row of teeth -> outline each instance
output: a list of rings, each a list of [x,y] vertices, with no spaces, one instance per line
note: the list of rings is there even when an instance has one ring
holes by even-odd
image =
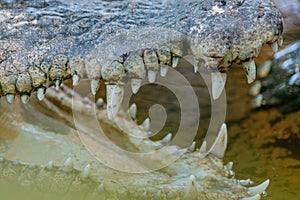
[[[125,73],[129,74],[132,91],[135,95],[141,86],[142,81],[147,75],[149,83],[155,83],[156,77],[159,70],[161,76],[164,77],[167,75],[169,65],[176,68],[181,57],[181,52],[174,54],[168,49],[161,50],[145,50],[142,57],[136,53],[131,54],[122,62],[114,62],[122,66],[117,69],[106,74],[102,73],[102,78],[105,80],[114,80],[110,82],[106,82],[107,98],[107,107],[109,120],[112,120],[116,115],[120,107],[120,102],[122,102],[124,91],[124,84],[121,79],[125,77]],[[212,87],[211,90],[213,99],[218,99],[222,92],[226,84],[227,74],[219,72],[211,72]],[[247,77],[248,83],[252,83],[256,77],[256,66],[254,60],[243,63],[243,67]],[[100,79],[91,79],[90,84],[91,88],[91,92],[94,96],[99,89],[100,83]],[[37,90],[37,97],[40,101],[44,99],[46,91],[46,87],[39,87]],[[75,86],[79,84],[81,76],[75,73],[72,75],[73,85]],[[7,102],[12,103],[15,97],[15,94],[6,94]],[[21,94],[21,100],[24,104],[28,102],[29,98],[27,94]],[[54,80],[53,83],[58,91],[62,82],[59,80]],[[194,60],[194,71],[197,72],[200,66],[198,60]],[[275,53],[278,49],[278,41],[270,45]]]
[[[267,188],[269,184],[269,179],[259,185],[251,187],[248,188],[248,195],[251,197],[246,197],[240,199],[244,200],[257,200],[261,198],[261,194],[264,194],[266,189]],[[191,194],[197,194],[197,183],[195,175],[190,175],[190,176],[187,181],[187,186],[185,189],[185,193],[187,197]],[[71,157],[70,157],[65,160],[64,164],[60,168],[61,172],[69,173],[75,170],[73,161]],[[84,181],[88,179],[91,175],[92,170],[92,166],[91,164],[87,164],[84,168],[83,170],[80,174],[80,179]],[[20,165],[24,165],[28,166],[28,168],[32,169],[38,166],[34,163],[32,163],[27,165],[18,161],[19,160],[14,160],[13,162],[12,160],[12,165],[16,166]],[[46,170],[50,171],[58,167],[55,167],[53,161],[49,161],[45,167]],[[238,180],[237,182],[241,184],[242,185],[246,185],[253,184],[251,180],[247,179],[248,180]],[[104,191],[103,190],[104,185],[100,183],[97,189],[100,193]],[[232,171],[232,164],[231,162],[226,166],[227,170]],[[4,158],[0,157],[0,162],[5,162]],[[156,196],[160,197],[160,191],[157,192]]]

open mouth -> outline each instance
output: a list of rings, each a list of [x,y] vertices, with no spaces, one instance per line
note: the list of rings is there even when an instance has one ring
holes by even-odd
[[[241,64],[245,72],[248,84],[256,79],[256,67],[253,59],[258,56],[261,47],[265,44],[270,44],[275,53],[282,42],[282,18],[271,2],[264,1],[192,1],[186,4],[151,2],[138,2],[108,1],[75,3],[71,6],[60,2],[41,3],[35,2],[2,3],[0,31],[0,73],[1,96],[6,96],[8,103],[12,103],[17,94],[25,105],[35,92],[38,100],[48,102],[47,98],[66,102],[69,109],[88,109],[73,96],[73,103],[67,93],[60,93],[61,83],[71,78],[75,87],[84,79],[88,79],[91,93],[95,96],[100,87],[100,82],[104,82],[106,89],[106,112],[100,109],[96,112],[101,116],[98,120],[106,121],[110,127],[115,127],[115,122],[123,123],[124,132],[141,132],[136,135],[145,135],[150,124],[147,120],[140,126],[129,124],[127,118],[135,119],[136,108],[133,104],[125,114],[120,107],[126,93],[125,86],[129,84],[133,94],[138,93],[143,80],[147,79],[149,83],[155,83],[158,75],[166,77],[170,69],[176,68],[180,60],[184,58],[193,64],[193,72],[200,72],[204,69],[209,71],[211,86],[209,90],[213,100],[217,100],[223,92],[229,68],[233,63]],[[132,184],[128,190],[136,191],[147,199],[153,193],[160,199],[169,194],[168,198],[175,197],[192,199],[201,197],[200,191],[204,191],[203,197],[212,198],[220,193],[218,189],[208,189],[217,187],[214,182],[202,187],[197,180],[204,180],[202,175],[213,166],[206,181],[219,179],[234,192],[225,195],[235,195],[234,198],[259,199],[269,183],[268,179],[259,186],[246,189],[243,184],[247,185],[250,181],[238,181],[233,178],[228,184],[227,176],[232,177],[232,164],[223,167],[222,161],[227,145],[227,126],[223,123],[214,142],[209,148],[205,141],[196,154],[194,142],[189,148],[183,149],[169,145],[156,160],[163,160],[171,153],[176,155],[183,151],[183,157],[176,160],[172,166],[166,166],[158,175],[163,189],[152,187],[148,192],[139,186],[137,190],[133,189],[139,185],[138,179],[149,180],[152,185],[156,185],[155,178],[139,174],[131,183],[128,176],[120,175],[119,181],[123,184]],[[54,167],[51,161],[42,170],[55,170],[50,173],[72,172],[76,179],[78,174],[85,179],[90,176],[93,183],[98,185],[102,172],[97,171],[90,175],[90,165],[85,166],[82,171],[73,169],[72,160],[68,158],[62,167]],[[160,141],[153,142],[147,138],[131,139],[122,135],[120,140],[140,150],[147,149],[160,149],[172,139],[172,135],[168,135]],[[102,194],[106,191],[119,197],[125,193],[111,190],[113,182],[109,182],[108,186],[102,183],[95,189]],[[4,159],[0,161],[7,166],[26,166],[19,163],[12,164]],[[149,169],[150,164],[144,159],[144,164],[138,163],[138,167]],[[125,154],[124,158],[119,157],[119,164],[131,157]],[[57,91],[47,90],[52,85]],[[91,137],[86,138],[92,143]],[[198,171],[204,169],[203,174]],[[211,178],[216,175],[217,179]]]

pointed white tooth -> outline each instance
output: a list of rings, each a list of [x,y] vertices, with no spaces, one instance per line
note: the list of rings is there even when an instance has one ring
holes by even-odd
[[[222,92],[225,86],[227,77],[227,74],[218,72],[213,72],[211,73],[212,87],[212,95],[214,100],[218,99]]]
[[[134,102],[129,108],[128,111],[130,117],[132,117],[130,118],[134,120],[135,119],[136,119],[137,110],[137,106]]]
[[[217,137],[209,152],[215,155],[220,158],[223,158],[225,151],[227,147],[228,134],[227,133],[227,127],[225,123],[223,123],[220,129]]]
[[[179,62],[180,58],[178,57],[173,57],[172,62],[172,67],[175,68],[176,68]]]
[[[142,124],[141,125],[144,129],[146,131],[150,131],[150,118],[146,118]]]
[[[231,169],[232,171],[233,166],[233,162],[231,161],[227,163],[229,164],[226,165],[226,169],[230,171]]]
[[[278,44],[279,43],[275,42],[271,44],[272,51],[275,53],[278,51]]]
[[[266,61],[259,66],[257,70],[257,76],[261,78],[265,78],[268,74],[269,75],[270,72],[272,68],[272,64],[273,64],[271,60],[267,60],[269,61]]]
[[[258,108],[262,106],[264,102],[263,97],[263,95],[261,94],[257,95],[252,101],[252,107],[254,108]]]
[[[183,199],[197,199],[197,186],[196,177],[194,175],[190,175],[189,179],[188,180],[187,187],[185,187],[185,192],[184,190],[185,198]]]
[[[167,75],[168,70],[168,66],[166,65],[160,65],[160,74],[163,78],[164,77]]]
[[[87,165],[86,165],[82,173],[81,177],[84,179],[89,177],[91,173],[91,165],[89,164]]]
[[[260,184],[260,185],[248,188],[248,192],[250,196],[251,195],[252,196],[257,194],[261,194],[265,191],[268,186],[270,181],[269,180],[268,178],[267,180]]]
[[[48,162],[46,166],[47,171],[48,170],[52,170],[53,168],[53,161],[52,160]]]
[[[10,102],[10,105],[13,101],[15,97],[15,95],[13,94],[7,94],[6,97],[9,104]]]
[[[29,100],[29,96],[25,94],[21,95],[21,100],[23,104],[26,104]]]
[[[155,71],[149,70],[148,73],[148,79],[149,83],[154,83],[156,79],[156,76],[157,72]]]
[[[164,146],[165,145],[171,142],[173,134],[172,136],[172,133],[168,133],[165,137],[161,139],[161,142]]]
[[[77,86],[79,84],[80,78],[77,74],[75,74],[72,76],[73,86]]]
[[[99,109],[102,105],[103,107],[104,102],[103,97],[102,99],[101,97],[97,99],[96,104]]]
[[[244,186],[246,186],[253,185],[253,181],[251,179],[248,179],[244,180],[238,180],[238,183]]]
[[[281,47],[283,44],[283,38],[284,37],[280,36],[277,41],[278,45]]]
[[[64,163],[64,165],[62,169],[64,172],[68,172],[72,171],[73,167],[73,162],[71,158],[72,157],[68,157]]]
[[[195,60],[194,63],[194,73],[197,73],[198,72],[200,67],[199,64],[200,64],[198,60]]]
[[[54,85],[55,83],[55,89],[58,91],[60,87],[61,82],[59,81],[61,80],[55,80]]]
[[[96,94],[98,90],[100,85],[100,81],[98,80],[92,79],[90,83],[91,85],[91,92],[93,95],[97,95]]]
[[[260,200],[261,198],[262,197],[258,194],[255,195],[250,197],[245,197],[240,200]]]
[[[120,108],[120,106],[123,100],[124,92],[124,87],[120,85],[114,84],[116,85],[106,85],[107,95],[107,110],[108,118],[111,120],[113,120]]]
[[[41,87],[39,88],[38,88],[37,92],[37,96],[38,100],[42,101],[44,99],[45,95],[45,88]]]
[[[201,146],[199,150],[200,154],[204,154],[207,150],[207,143],[208,142],[204,141]]]
[[[260,93],[262,86],[261,81],[257,81],[250,87],[249,94],[249,95],[254,96],[258,95]]]
[[[244,70],[246,74],[247,78],[249,84],[253,82],[255,80],[256,76],[256,66],[254,60],[252,60],[248,62],[244,62],[243,65]]]
[[[131,86],[133,94],[136,94],[139,90],[141,86],[142,82],[142,79],[131,79]]]
[[[196,142],[194,140],[191,145],[188,149],[192,152],[195,151],[196,146]]]

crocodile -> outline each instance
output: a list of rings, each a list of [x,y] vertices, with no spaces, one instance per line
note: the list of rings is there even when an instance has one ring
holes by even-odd
[[[213,100],[218,99],[222,94],[229,68],[234,63],[242,65],[249,84],[255,80],[256,68],[254,61],[264,44],[270,44],[275,52],[282,43],[283,24],[281,15],[272,3],[267,0],[189,1],[182,2],[172,1],[154,1],[150,2],[138,1],[36,1],[0,0],[0,36],[0,95],[5,96],[8,103],[1,101],[4,116],[11,120],[10,126],[17,123],[16,132],[27,132],[26,137],[43,141],[43,148],[38,150],[45,154],[50,151],[61,157],[65,156],[66,160],[56,163],[52,160],[45,163],[39,163],[33,154],[38,152],[24,153],[34,144],[30,142],[18,151],[22,156],[19,160],[15,159],[17,152],[10,152],[11,146],[17,145],[17,140],[6,142],[2,147],[6,153],[0,160],[1,174],[1,184],[4,194],[10,197],[23,197],[33,190],[33,198],[92,199],[248,199],[260,199],[269,184],[269,179],[258,186],[245,187],[252,184],[252,180],[236,180],[232,168],[232,161],[225,166],[222,161],[227,145],[227,132],[226,125],[222,124],[213,144],[208,147],[205,140],[197,152],[193,143],[182,148],[176,145],[168,145],[173,135],[168,135],[160,141],[154,142],[147,138],[149,124],[147,120],[140,127],[129,119],[135,119],[136,106],[131,106],[128,112],[121,111],[121,104],[127,83],[131,86],[132,93],[137,94],[145,77],[151,83],[155,83],[158,73],[165,77],[170,67],[176,68],[180,58],[192,58],[195,73],[208,68],[212,81],[210,91]],[[65,113],[79,112],[82,120],[88,124],[91,115],[107,127],[111,140],[124,148],[144,155],[145,151],[160,150],[159,156],[153,157],[134,156],[115,147],[102,136],[95,137],[96,133],[84,124],[78,124]],[[67,129],[58,128],[61,133],[78,131],[88,144],[89,148],[97,148],[98,157],[104,158],[104,163],[100,162],[85,149],[79,139],[71,134],[53,134],[34,126],[34,131],[26,131],[29,123],[19,124],[19,120],[28,121],[32,118],[38,120],[33,113]],[[63,86],[69,79],[73,81],[70,85],[77,86],[85,79],[89,80],[91,94],[96,95],[101,85],[105,85],[107,99],[105,109],[99,108],[87,99],[83,104],[81,96]],[[39,113],[40,102],[54,114],[50,119]],[[125,171],[116,170],[105,165],[112,160]],[[63,122],[77,128],[66,128],[57,121],[57,116],[61,116]],[[164,162],[175,156],[172,164]],[[14,110],[22,113],[25,117],[14,114]],[[33,135],[41,131],[46,135]],[[22,193],[15,195],[14,188]],[[70,152],[76,152],[76,155],[66,155]],[[37,99],[30,97],[35,92]],[[26,161],[26,154],[31,162]],[[156,170],[156,165],[163,166]],[[20,105],[19,101],[26,105]],[[56,90],[51,89],[53,85]]]

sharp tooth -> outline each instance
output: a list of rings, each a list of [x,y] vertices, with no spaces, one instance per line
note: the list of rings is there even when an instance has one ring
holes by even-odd
[[[128,111],[129,115],[131,118],[131,119],[135,120],[136,118],[137,110],[137,106],[134,102],[129,108]]]
[[[199,150],[199,154],[200,158],[204,158],[206,156],[207,148],[207,143],[208,142],[204,141],[201,146]]]
[[[227,147],[227,142],[228,136],[227,131],[227,127],[225,123],[223,123],[221,127],[217,137],[210,151],[210,153],[214,154],[215,155],[220,158],[223,158],[225,151]]]
[[[261,81],[257,81],[250,87],[249,94],[249,95],[254,96],[258,95],[260,93],[262,86]]]
[[[248,81],[249,84],[253,82],[255,80],[256,76],[256,66],[254,61],[252,59],[251,61],[243,63],[244,70],[246,74]]]
[[[170,142],[172,139],[172,133],[168,133],[162,140],[161,138],[161,144],[165,145],[169,143],[170,143]]]
[[[280,36],[277,41],[278,45],[281,47],[283,44],[283,38],[284,37]]]
[[[261,107],[263,103],[263,96],[264,95],[260,94],[259,95],[255,97],[252,101],[252,107],[255,108]]]
[[[86,165],[81,175],[81,179],[82,177],[84,179],[89,177],[91,173],[91,165],[89,164],[87,165]]]
[[[116,84],[117,85],[106,85],[107,95],[107,111],[108,117],[111,121],[116,116],[121,104],[123,100],[124,92],[124,87]]]
[[[199,70],[200,65],[198,64],[200,64],[198,60],[195,60],[194,63],[194,73],[197,73]]]
[[[195,151],[196,146],[196,142],[194,140],[191,145],[188,149],[192,152]]]
[[[98,98],[97,102],[96,103],[97,107],[99,108],[103,106],[104,102],[103,98]]]
[[[55,89],[58,91],[60,87],[60,83],[61,84],[60,80],[55,80],[55,84],[54,82],[55,86]]]
[[[258,194],[255,195],[250,197],[245,197],[240,200],[260,200],[261,198],[262,197]]]
[[[249,195],[253,196],[254,195],[258,194],[262,194],[266,189],[268,186],[270,181],[269,180],[268,178],[266,181],[257,186],[252,187],[248,188],[248,191]]]
[[[149,83],[154,83],[156,78],[156,73],[158,72],[150,70],[148,72],[148,79]]]
[[[229,164],[226,165],[226,169],[230,171],[231,169],[232,171],[233,166],[233,162],[231,161],[227,163]]]
[[[37,96],[38,100],[42,101],[44,99],[45,95],[45,88],[41,87],[39,88],[38,88],[37,92]]]
[[[222,92],[225,86],[226,81],[227,77],[227,74],[218,72],[213,72],[211,73],[212,87],[212,95],[214,100],[218,99]]]
[[[253,181],[250,180],[252,179],[247,179],[245,180],[238,180],[238,183],[244,186],[246,186],[253,185]]]
[[[150,118],[146,118],[142,124],[141,125],[144,129],[146,131],[150,131]]]
[[[166,65],[160,65],[160,74],[163,78],[164,77],[167,75],[168,70],[168,66]]]
[[[271,44],[272,51],[275,53],[278,51],[278,44],[279,43],[275,42]]]
[[[72,157],[68,157],[64,163],[64,165],[62,169],[64,172],[68,172],[72,171],[73,167],[73,162],[71,158]]]
[[[13,101],[15,97],[15,95],[13,94],[7,94],[6,97],[9,104],[10,102],[10,105]]]
[[[98,90],[100,85],[100,81],[98,80],[92,79],[90,83],[91,85],[91,92],[93,95],[97,95],[96,94]]]
[[[77,86],[79,84],[80,78],[77,74],[74,74],[72,77],[73,82],[73,86]]]
[[[53,161],[52,160],[48,162],[46,166],[47,171],[48,170],[52,170],[53,168]]]
[[[269,60],[265,62],[258,67],[257,72],[257,76],[261,78],[265,78],[270,72],[272,68],[272,62],[273,61]]]
[[[140,88],[142,83],[142,79],[131,79],[131,86],[133,94],[136,94]]]
[[[178,57],[173,57],[172,62],[172,67],[175,68],[176,68],[179,62],[180,58]]]
[[[190,175],[187,186],[185,189],[185,198],[183,199],[197,199],[197,186],[196,177],[194,175]]]
[[[24,94],[22,95],[21,96],[21,100],[23,104],[26,104],[28,102],[29,98],[29,96],[25,94]]]

